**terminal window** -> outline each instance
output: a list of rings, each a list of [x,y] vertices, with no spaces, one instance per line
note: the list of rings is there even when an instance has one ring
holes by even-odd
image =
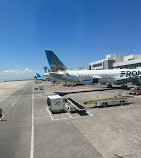
[[[99,63],[91,66],[94,67],[92,68],[102,66],[102,63]]]
[[[117,68],[124,69],[134,69],[138,67],[141,67],[141,63],[138,63],[134,64],[126,65],[122,66],[118,66]]]

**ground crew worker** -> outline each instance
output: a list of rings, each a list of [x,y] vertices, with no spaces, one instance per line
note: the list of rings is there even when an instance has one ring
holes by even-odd
[[[0,107],[0,121],[2,121],[2,115],[3,117],[2,113],[2,109]]]

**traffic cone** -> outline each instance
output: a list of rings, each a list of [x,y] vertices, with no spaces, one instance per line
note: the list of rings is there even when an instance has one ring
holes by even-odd
[[[138,92],[136,92],[136,96],[138,96]]]

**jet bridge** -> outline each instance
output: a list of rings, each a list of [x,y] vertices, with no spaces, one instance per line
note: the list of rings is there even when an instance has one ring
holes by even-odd
[[[86,111],[86,110],[85,106],[84,106],[70,98],[67,98],[67,102],[68,102],[73,106],[77,109],[75,110],[82,111]]]

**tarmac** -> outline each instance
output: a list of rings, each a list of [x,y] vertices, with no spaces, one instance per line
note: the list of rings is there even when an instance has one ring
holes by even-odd
[[[46,101],[48,95],[58,94],[65,98],[69,97],[81,103],[82,103],[96,99],[112,97],[118,94],[124,95],[128,95],[129,91],[130,90],[120,89],[119,86],[112,89],[106,88],[106,85],[98,86],[100,85],[82,85],[74,87],[65,87],[59,84],[53,84],[49,82],[44,82],[40,83],[45,85],[45,90],[33,90],[40,85],[33,82],[35,81],[20,81],[16,82],[4,82],[0,83],[0,106],[3,110],[4,117],[2,122],[0,122],[0,158],[49,158],[140,158],[141,156],[141,96],[137,96],[128,99],[129,105],[115,106],[103,108],[98,108],[92,104],[87,106],[87,115],[82,115],[79,113],[67,113],[52,114],[48,109]]]

